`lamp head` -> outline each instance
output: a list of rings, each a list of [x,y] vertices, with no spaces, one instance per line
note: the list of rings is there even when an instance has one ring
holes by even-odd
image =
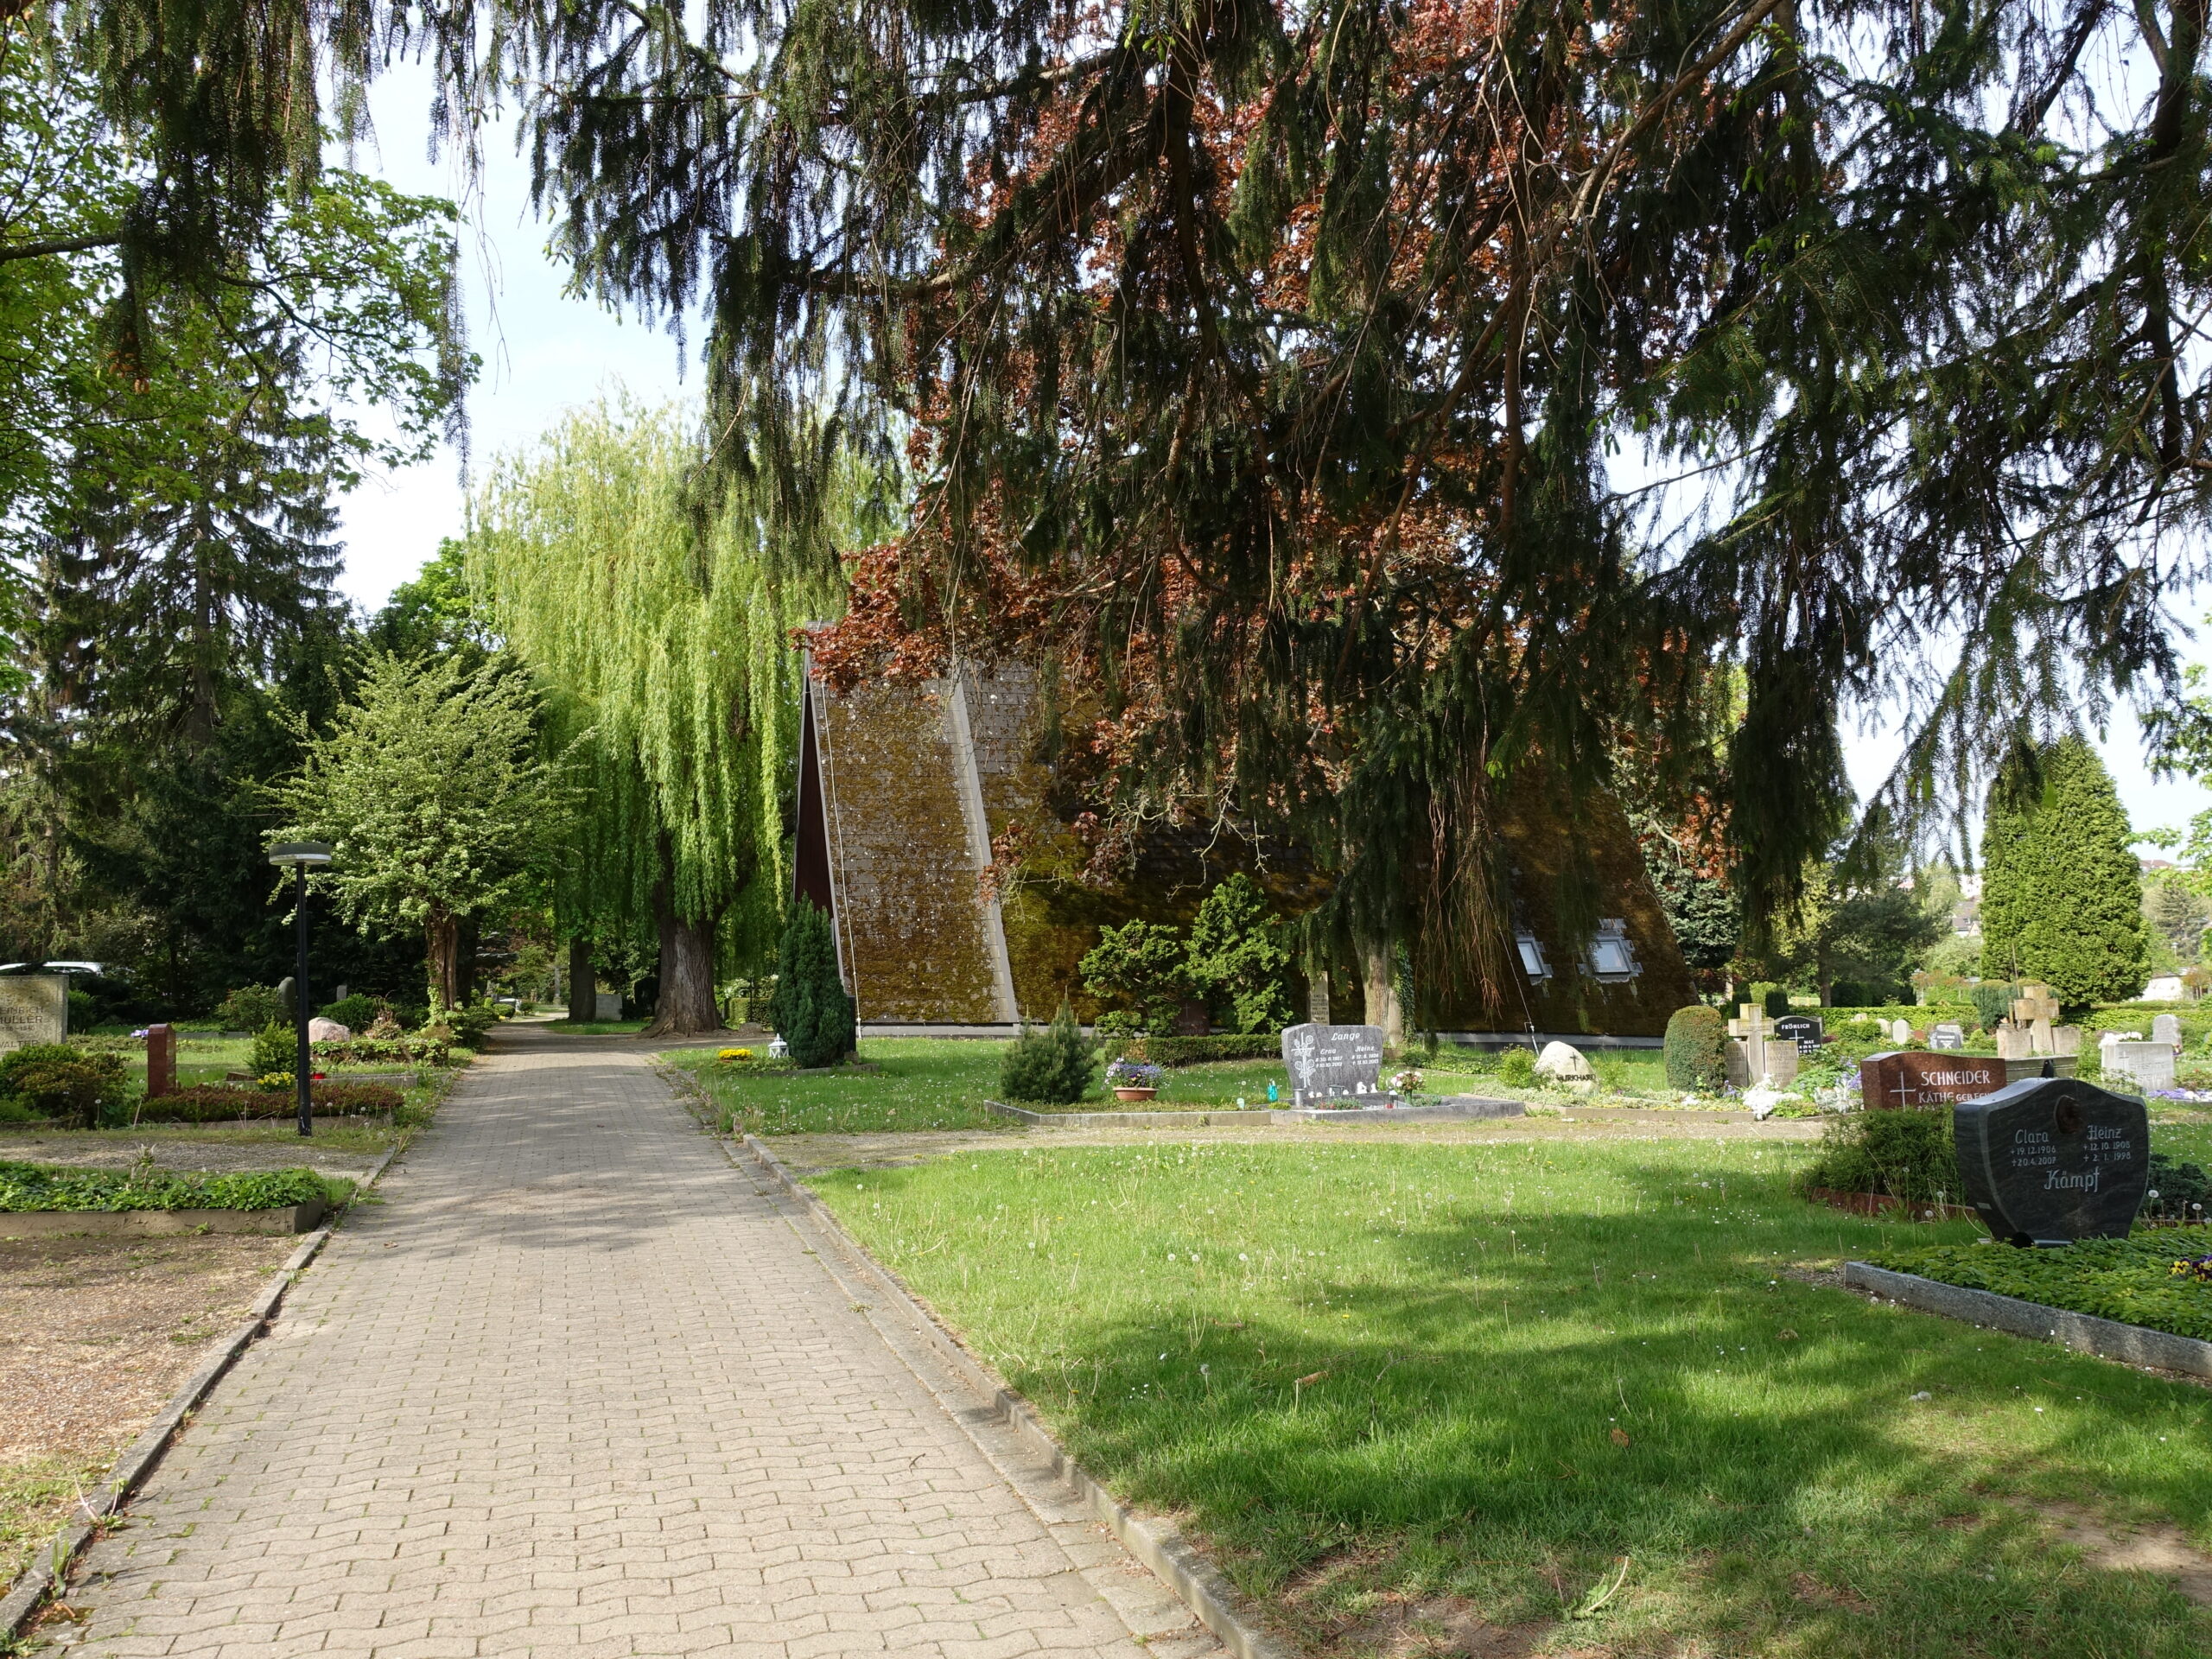
[[[282,868],[320,868],[332,862],[333,849],[330,844],[313,842],[280,843],[270,849],[267,855],[269,863]]]

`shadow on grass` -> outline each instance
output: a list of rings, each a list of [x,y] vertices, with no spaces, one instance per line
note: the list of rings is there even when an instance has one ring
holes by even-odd
[[[2160,1512],[2202,1532],[2208,1491],[2202,1391],[1796,1281],[1784,1261],[1872,1247],[1889,1230],[1798,1204],[1779,1174],[1738,1174],[1688,1198],[1681,1169],[1644,1171],[1612,1167],[1638,1214],[1477,1214],[1370,1230],[1346,1244],[1316,1220],[1312,1242],[1333,1245],[1331,1268],[1290,1287],[1247,1269],[1173,1268],[1157,1306],[1135,1313],[1102,1295],[1059,1297],[1023,1338],[999,1312],[969,1332],[1056,1424],[1078,1457],[1131,1502],[1189,1516],[1235,1579],[1308,1640],[1357,1624],[1378,1598],[1467,1597],[1495,1624],[1554,1619],[1620,1556],[1631,1563],[1618,1611],[1580,1630],[1613,1651],[1901,1655],[2198,1655],[2212,1649],[2212,1619],[2157,1578],[2095,1571],[2053,1549],[2033,1510],[2038,1499],[2067,1499],[2125,1517]],[[1046,1255],[981,1263],[1004,1276],[1065,1272],[1072,1236]],[[1142,1259],[1086,1236],[1082,1270],[1110,1278]],[[936,1257],[914,1277],[957,1320],[968,1304]],[[897,1172],[867,1178],[887,1195],[901,1183]]]

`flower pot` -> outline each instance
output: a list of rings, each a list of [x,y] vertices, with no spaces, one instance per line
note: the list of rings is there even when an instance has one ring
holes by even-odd
[[[1156,1088],[1116,1086],[1113,1091],[1119,1100],[1126,1102],[1148,1101],[1154,1098],[1157,1092]]]

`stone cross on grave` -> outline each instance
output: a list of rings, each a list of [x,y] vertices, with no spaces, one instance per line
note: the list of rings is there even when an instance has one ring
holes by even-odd
[[[1728,1035],[1741,1042],[1749,1085],[1758,1085],[1770,1070],[1766,1046],[1774,1037],[1773,1027],[1758,1003],[1739,1004],[1739,1018],[1728,1022]]]
[[[2031,982],[2022,985],[2022,995],[2012,1003],[2012,1017],[2015,1023],[2029,1033],[2031,1053],[2048,1055],[2056,1052],[2053,1030],[2061,1015],[2061,1006],[2046,983]]]

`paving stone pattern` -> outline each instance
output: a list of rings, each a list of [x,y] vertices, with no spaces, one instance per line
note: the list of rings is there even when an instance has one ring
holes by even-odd
[[[1100,1529],[1066,1512],[1040,1517],[891,1347],[761,1182],[738,1170],[675,1103],[643,1055],[525,1038],[473,1071],[430,1131],[326,1250],[133,1505],[131,1525],[94,1548],[72,1601],[89,1618],[48,1630],[76,1653],[268,1659],[310,1653],[410,1659],[470,1656],[716,1655],[776,1659],[880,1653],[999,1659],[1034,1653],[1139,1659],[1130,1623],[1158,1630],[1151,1653],[1218,1651]]]

